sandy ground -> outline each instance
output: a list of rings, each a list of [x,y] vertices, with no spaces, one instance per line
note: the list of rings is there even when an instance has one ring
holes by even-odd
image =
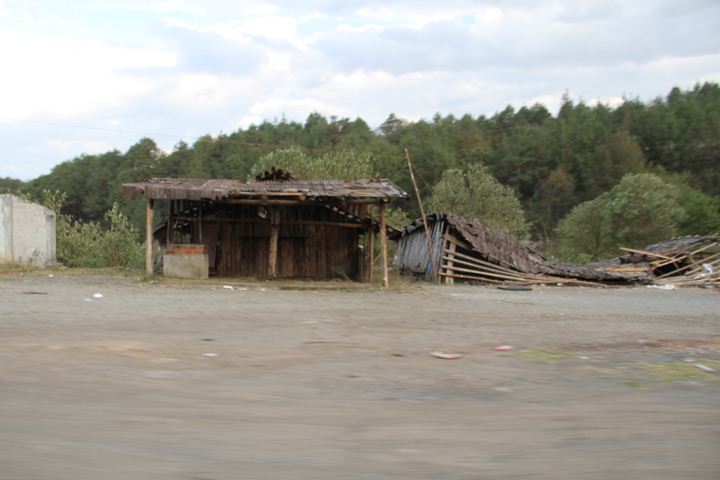
[[[720,294],[717,290],[662,291],[646,289],[537,288],[530,292],[513,292],[481,287],[412,286],[388,292],[362,288],[295,291],[258,283],[227,289],[221,283],[183,284],[146,284],[124,276],[0,274],[0,477],[4,479],[175,479],[198,480],[241,479],[720,479]],[[459,360],[441,360],[430,355],[435,351],[463,354]],[[512,352],[493,351],[500,344],[513,345]]]

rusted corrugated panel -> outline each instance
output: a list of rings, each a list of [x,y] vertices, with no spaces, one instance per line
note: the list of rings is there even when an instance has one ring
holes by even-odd
[[[341,181],[335,180],[302,181],[298,180],[276,181],[257,181],[241,182],[236,180],[218,179],[182,179],[158,178],[140,182],[122,184],[123,193],[131,198],[141,194],[154,199],[221,200],[225,198],[248,198],[278,194],[289,195],[296,194],[301,197],[320,198],[324,197],[362,199],[406,198],[407,194],[387,179]]]

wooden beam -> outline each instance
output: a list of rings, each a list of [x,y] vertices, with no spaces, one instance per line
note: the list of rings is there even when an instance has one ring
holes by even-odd
[[[383,268],[383,285],[386,289],[389,285],[388,270],[387,245],[387,237],[385,217],[385,206],[383,203],[378,206],[380,218],[380,229],[381,249]]]
[[[174,200],[169,200],[169,204],[168,219],[166,225],[166,245],[170,245],[173,241],[173,235],[174,231],[173,227],[174,217]]]
[[[383,198],[373,198],[365,199],[355,198],[351,198],[353,199],[348,199],[343,202],[349,205],[358,204],[364,204],[368,205],[375,204],[382,204],[387,200]]]
[[[450,241],[447,241],[448,246],[446,252],[447,250],[447,256],[446,273],[452,273],[454,265],[454,259],[456,247],[456,244]],[[445,283],[450,285],[454,285],[454,278],[449,276],[445,278]]]
[[[147,198],[146,207],[146,260],[145,258],[146,276],[153,276],[153,239],[154,207],[154,200],[150,198]]]
[[[269,243],[268,274],[270,278],[276,278],[277,276],[278,241],[279,235],[280,211],[276,208],[271,208],[270,213],[271,231]]]
[[[634,253],[646,256],[650,256],[662,259],[671,261],[675,259],[657,253],[634,249],[623,247],[619,247],[620,250],[631,253]]]
[[[332,227],[355,229],[372,229],[372,226],[360,223],[343,222],[309,221],[297,220],[289,221],[287,220],[282,223],[285,225],[316,225]],[[212,217],[204,217],[204,223],[258,223],[262,221],[260,218],[234,218]],[[174,217],[175,220],[192,221],[196,219],[196,217],[178,217]]]
[[[374,255],[374,239],[375,233],[373,229],[369,229],[367,234],[368,236],[368,244],[367,248],[368,254],[368,270],[367,279],[368,283],[372,283],[373,279],[374,263],[375,258]]]
[[[305,204],[312,203],[305,201],[298,200],[278,199],[277,200],[271,199],[225,199],[216,203],[222,204],[237,205],[278,205],[289,206]]]

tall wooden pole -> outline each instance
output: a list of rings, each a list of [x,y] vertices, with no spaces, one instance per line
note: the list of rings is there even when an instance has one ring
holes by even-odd
[[[379,204],[380,226],[380,232],[381,248],[383,267],[383,285],[386,289],[389,285],[388,270],[387,247],[387,237],[384,207],[384,203]]]
[[[367,279],[368,283],[372,283],[373,281],[374,259],[375,261],[374,252],[374,231],[372,227],[368,231],[368,244],[367,248],[368,256],[368,272]]]
[[[146,214],[146,276],[152,276],[153,272],[153,230],[154,218],[153,220],[154,212],[154,200],[147,197]]]
[[[429,229],[424,208],[418,187],[415,178],[410,155],[408,150],[405,147],[405,154],[408,165],[409,171],[416,195],[422,217],[426,239],[428,247],[428,255],[431,277],[435,282],[437,279],[437,272],[433,269],[432,254],[432,241],[430,236]]]

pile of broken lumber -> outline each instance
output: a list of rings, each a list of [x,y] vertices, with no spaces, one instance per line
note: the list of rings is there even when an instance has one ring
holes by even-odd
[[[641,268],[646,268],[652,283],[659,285],[690,286],[720,286],[720,238],[713,236],[695,236],[676,239],[651,246],[644,250],[622,249],[630,254],[628,260],[638,257],[642,260],[634,264]]]
[[[584,265],[546,263],[535,272],[521,271],[511,265],[488,258],[472,248],[468,243],[449,234],[445,234],[442,258],[439,274],[445,283],[452,284],[455,280],[508,285],[521,285],[544,284],[596,286],[633,283],[680,286],[703,286],[720,287],[720,236],[694,236],[677,238],[649,246],[642,250],[626,248],[621,248],[626,254],[611,260]]]

